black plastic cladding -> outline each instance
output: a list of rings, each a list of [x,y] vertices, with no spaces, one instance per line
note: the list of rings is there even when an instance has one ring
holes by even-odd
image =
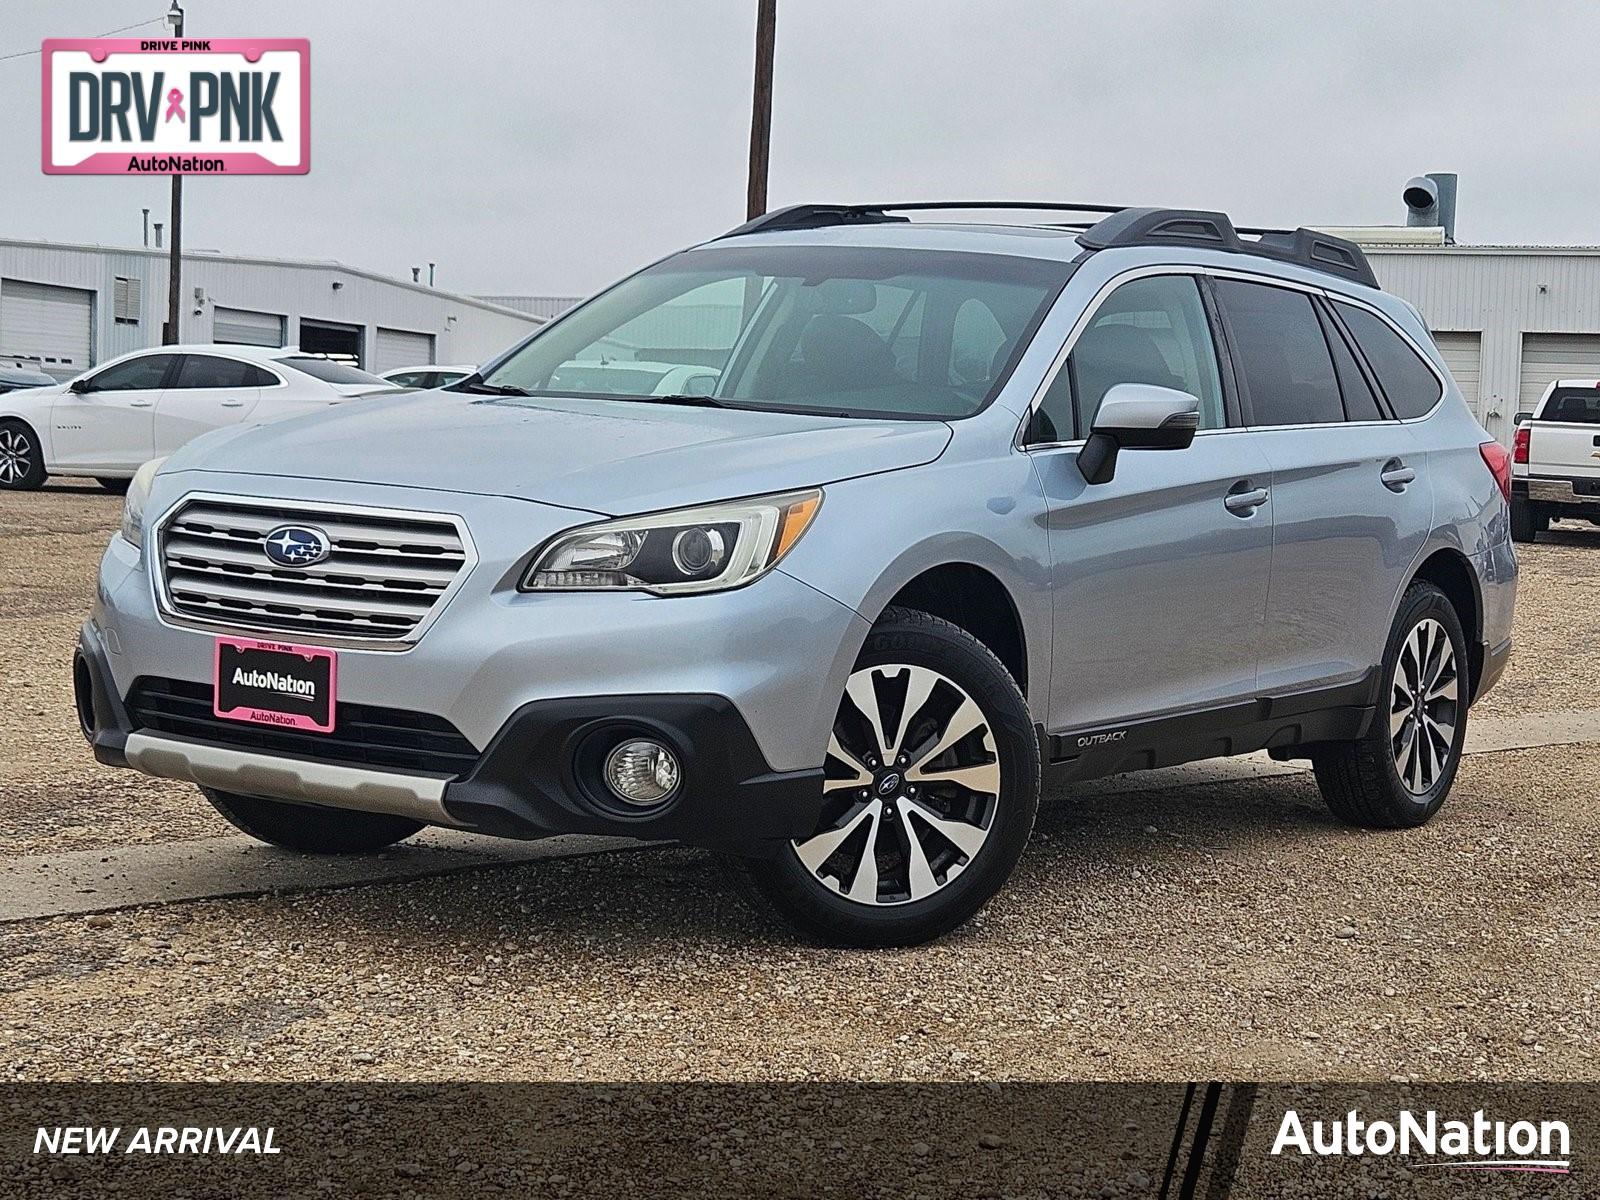
[[[1378,280],[1360,247],[1344,239],[1305,228],[1282,230],[1235,227],[1227,214],[1210,211],[1088,204],[993,201],[985,202],[919,202],[900,204],[846,205],[796,205],[768,212],[730,231],[723,237],[851,224],[906,223],[909,219],[899,213],[914,211],[1001,210],[1106,214],[1078,236],[1078,242],[1090,251],[1129,246],[1174,245],[1256,256],[1309,268],[1378,289]]]

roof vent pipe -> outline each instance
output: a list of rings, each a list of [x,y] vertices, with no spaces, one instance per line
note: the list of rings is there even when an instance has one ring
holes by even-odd
[[[1403,199],[1407,206],[1407,225],[1415,227],[1443,227],[1446,244],[1454,244],[1458,176],[1454,173],[1434,172],[1410,179],[1403,190]]]

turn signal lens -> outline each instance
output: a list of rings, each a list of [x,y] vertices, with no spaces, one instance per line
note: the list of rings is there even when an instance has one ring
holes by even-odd
[[[1525,465],[1529,463],[1531,429],[1526,424],[1517,428],[1514,435],[1513,450],[1513,460],[1516,464]]]

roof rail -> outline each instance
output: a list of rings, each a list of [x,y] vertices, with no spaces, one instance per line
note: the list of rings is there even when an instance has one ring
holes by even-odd
[[[897,214],[920,211],[996,210],[1103,214],[1102,218],[1079,234],[1079,243],[1090,251],[1129,246],[1173,245],[1260,256],[1337,276],[1377,289],[1380,285],[1361,247],[1345,239],[1305,228],[1290,230],[1235,226],[1226,214],[1214,211],[1056,202],[996,201],[929,201],[894,204],[842,205],[800,204],[772,211],[729,231],[722,237],[853,224],[905,223],[909,218]],[[1069,228],[1080,224],[1063,222]]]

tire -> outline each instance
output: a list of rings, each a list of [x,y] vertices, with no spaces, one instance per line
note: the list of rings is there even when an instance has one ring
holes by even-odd
[[[357,854],[375,851],[408,838],[423,828],[425,823],[398,816],[296,804],[223,792],[202,786],[201,791],[217,811],[237,829],[258,840],[287,849],[312,854]]]
[[[1434,584],[1418,581],[1405,593],[1386,647],[1382,669],[1383,688],[1370,731],[1358,740],[1320,745],[1312,753],[1313,770],[1323,798],[1334,815],[1346,823],[1365,828],[1409,828],[1425,824],[1444,803],[1457,772],[1465,740],[1469,700],[1467,647],[1458,616],[1447,598]],[[1418,707],[1415,700],[1419,674],[1424,684],[1422,695],[1435,697]]]
[[[910,609],[888,609],[868,636],[841,702],[827,757],[823,816],[816,833],[742,865],[753,889],[795,929],[826,944],[859,947],[905,946],[925,942],[961,925],[996,893],[1010,875],[1027,843],[1038,807],[1040,780],[1039,748],[1025,700],[1010,674],[991,651],[966,631],[936,616]],[[910,752],[886,764],[877,752],[900,749],[902,741]]]
[[[1510,523],[1512,541],[1519,543],[1531,543],[1535,541],[1539,531],[1537,519],[1530,501],[1519,497],[1512,497]],[[1548,527],[1547,517],[1544,526]]]
[[[40,441],[34,431],[24,422],[14,419],[0,420],[0,490],[38,490],[47,478]]]
[[[115,494],[126,494],[131,484],[131,479],[123,478],[101,478],[97,477],[96,481],[103,490]]]
[[[1534,526],[1536,533],[1541,534],[1548,532],[1553,519],[1552,514],[1547,510],[1537,510],[1534,519]]]

